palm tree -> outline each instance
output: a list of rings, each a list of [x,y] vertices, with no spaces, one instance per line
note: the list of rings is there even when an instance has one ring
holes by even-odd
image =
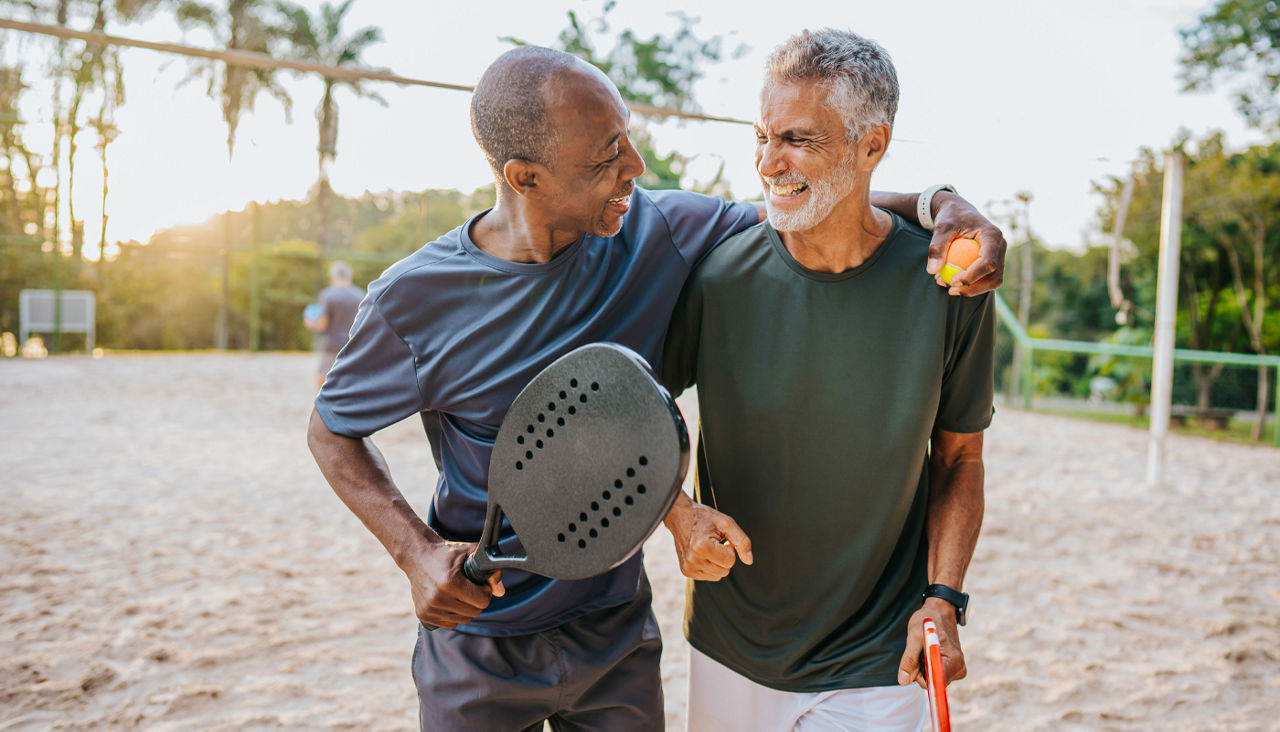
[[[301,59],[331,66],[361,66],[360,56],[370,46],[383,40],[381,29],[369,25],[349,35],[343,33],[342,23],[355,0],[347,0],[339,5],[322,4],[318,16],[312,17],[306,9],[288,2],[278,2],[277,7],[285,17],[285,33],[295,55]],[[336,156],[336,142],[338,130],[338,109],[334,94],[339,85],[347,87],[358,97],[372,98],[385,106],[386,101],[356,80],[341,80],[325,77],[322,97],[316,111],[319,128],[317,201],[319,212],[319,236],[322,255],[332,248],[330,220],[333,194],[330,182],[330,168]]]
[[[178,23],[183,29],[202,28],[208,30],[226,50],[270,54],[281,39],[284,31],[271,23],[265,13],[270,7],[265,0],[228,0],[225,8],[197,0],[178,0],[176,11]],[[229,157],[233,154],[236,131],[241,114],[252,109],[258,94],[265,91],[282,103],[288,118],[292,101],[285,89],[276,81],[273,70],[247,68],[226,64],[220,66],[213,62],[198,62],[192,76],[207,75],[209,93],[220,98],[223,116],[228,130],[227,144]]]

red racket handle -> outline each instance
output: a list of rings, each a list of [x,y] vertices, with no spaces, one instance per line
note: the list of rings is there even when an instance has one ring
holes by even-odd
[[[946,693],[946,682],[938,635],[935,623],[931,618],[925,618],[923,622],[925,651],[926,685],[928,692],[931,719],[934,732],[951,732],[949,711]]]

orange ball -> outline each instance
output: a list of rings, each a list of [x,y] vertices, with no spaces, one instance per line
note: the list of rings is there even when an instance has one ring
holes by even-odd
[[[946,254],[946,263],[939,274],[945,283],[950,284],[952,278],[960,272],[965,270],[978,259],[980,252],[980,245],[976,240],[967,238],[957,238],[950,243]]]

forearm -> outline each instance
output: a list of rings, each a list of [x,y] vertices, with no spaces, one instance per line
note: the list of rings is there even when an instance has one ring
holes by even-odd
[[[870,192],[870,201],[873,206],[889,210],[903,217],[909,221],[920,224],[916,205],[920,194],[895,193],[875,191]],[[936,221],[942,207],[950,201],[964,201],[960,197],[948,191],[938,191],[931,200],[931,214]]]
[[[930,493],[926,526],[929,544],[928,567],[928,580],[930,584],[943,584],[956,589],[962,589],[964,578],[975,549],[984,514],[984,468],[980,456],[976,459],[950,459],[935,454],[930,460]]]
[[[427,545],[444,541],[413,510],[394,483],[385,460],[370,439],[359,440],[334,434],[327,427],[317,412],[313,411],[308,431],[308,445],[324,476],[337,495],[379,541],[402,569]]]

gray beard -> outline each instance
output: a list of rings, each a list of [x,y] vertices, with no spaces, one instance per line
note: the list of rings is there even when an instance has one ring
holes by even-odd
[[[783,212],[774,208],[766,191],[766,209],[769,222],[777,231],[805,231],[815,227],[827,218],[836,204],[842,200],[854,190],[855,180],[852,154],[840,160],[830,175],[821,179],[810,181],[803,181],[809,186],[810,197],[807,203],[797,211]]]

